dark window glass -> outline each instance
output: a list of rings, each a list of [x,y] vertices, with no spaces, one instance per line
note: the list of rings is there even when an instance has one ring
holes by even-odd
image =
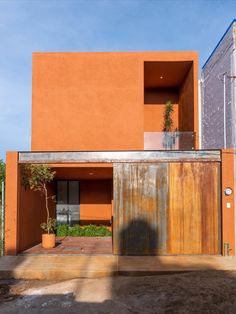
[[[79,204],[79,181],[68,181],[69,187],[68,185],[69,189],[68,189],[69,191],[69,204]]]
[[[67,204],[68,195],[67,190],[67,181],[58,181],[57,184],[57,204]]]

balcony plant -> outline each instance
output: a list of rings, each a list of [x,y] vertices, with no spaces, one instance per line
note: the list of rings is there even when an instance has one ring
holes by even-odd
[[[174,109],[173,105],[171,101],[167,101],[166,106],[165,104],[164,119],[163,128],[164,136],[163,145],[165,149],[172,149],[175,144],[176,140],[176,138],[178,135],[178,131],[176,128],[174,132],[173,129],[173,124],[174,126],[173,118],[172,114],[173,116]]]
[[[163,131],[166,132],[171,132],[173,125],[173,117],[172,117],[174,110],[173,105],[171,101],[167,101],[166,106],[165,104],[164,118]]]
[[[41,223],[41,227],[45,232],[42,236],[42,246],[45,248],[51,248],[55,247],[55,237],[54,230],[56,226],[56,219],[50,217],[49,206],[49,199],[54,200],[56,195],[49,195],[48,190],[48,183],[52,182],[56,173],[48,166],[44,164],[28,164],[23,167],[22,176],[22,182],[25,188],[28,188],[36,192],[40,192],[42,196],[43,196],[45,200],[46,222]]]

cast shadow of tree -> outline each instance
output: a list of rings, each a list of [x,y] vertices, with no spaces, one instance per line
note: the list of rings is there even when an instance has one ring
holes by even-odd
[[[121,230],[119,238],[119,255],[143,256],[144,255],[156,255],[158,248],[158,234],[156,230],[150,226],[145,220],[141,219],[136,219],[131,221],[131,223],[125,228]]]

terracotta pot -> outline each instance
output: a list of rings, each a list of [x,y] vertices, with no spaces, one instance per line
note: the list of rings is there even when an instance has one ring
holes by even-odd
[[[56,240],[55,234],[43,234],[42,237],[42,247],[47,249],[52,248],[56,247],[55,246]]]

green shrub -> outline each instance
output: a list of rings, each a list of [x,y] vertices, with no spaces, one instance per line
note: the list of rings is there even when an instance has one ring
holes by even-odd
[[[95,225],[91,225],[91,224],[89,225],[84,227],[84,235],[88,237],[90,237],[97,236],[97,232],[95,231],[97,231],[97,227]]]
[[[110,230],[106,227],[105,226],[101,226],[97,228],[97,232],[99,235],[100,236],[111,236],[112,234]]]
[[[79,225],[75,225],[71,227],[69,227],[68,231],[68,235],[71,236],[84,236],[84,232],[83,228]]]
[[[68,234],[68,225],[66,224],[61,224],[63,225],[58,225],[56,228],[56,232],[57,236],[61,237],[69,235]]]
[[[96,237],[111,236],[112,234],[106,226],[98,226],[90,224],[90,225],[85,226],[75,225],[71,227],[69,225],[65,224],[61,225],[58,225],[56,229],[56,232],[57,236],[63,237],[64,236],[72,236],[77,237],[75,236],[84,237],[82,236],[91,237]]]

